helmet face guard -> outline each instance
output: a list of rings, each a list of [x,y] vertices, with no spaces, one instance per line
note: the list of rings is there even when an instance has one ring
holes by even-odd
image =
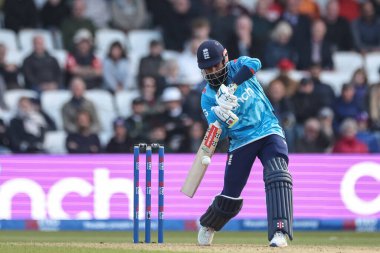
[[[219,87],[221,84],[225,84],[228,76],[228,66],[227,68],[228,63],[224,63],[223,61],[224,65],[221,69],[211,73],[206,73],[205,69],[202,69],[201,72],[203,76],[203,77],[210,85],[214,87]]]

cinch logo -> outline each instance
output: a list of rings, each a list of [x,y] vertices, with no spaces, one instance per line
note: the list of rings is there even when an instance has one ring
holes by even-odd
[[[376,163],[370,162],[363,162],[354,165],[347,171],[342,180],[340,189],[340,193],[343,201],[345,205],[351,212],[362,215],[372,215],[377,214],[380,210],[380,194],[373,200],[369,201],[361,199],[356,193],[355,186],[358,180],[362,177],[372,177],[379,181],[380,181],[380,165]]]
[[[204,48],[206,49],[203,49],[203,55],[205,60],[209,59],[210,57],[209,53],[208,48]]]
[[[238,99],[238,102],[244,103],[246,101],[251,97],[254,97],[254,91],[250,88],[248,86],[248,89],[247,87]]]
[[[120,193],[126,195],[128,202],[128,218],[132,219],[133,215],[133,180],[122,178],[110,178],[110,171],[106,168],[96,168],[93,174],[93,184],[81,178],[75,177],[70,177],[59,180],[45,192],[42,185],[32,180],[24,178],[19,178],[6,181],[0,186],[0,219],[12,219],[12,200],[15,195],[20,194],[26,194],[30,200],[30,207],[31,219],[90,219],[110,219],[110,202],[113,195]],[[84,211],[79,211],[74,215],[69,215],[64,209],[62,205],[63,199],[70,194],[76,194],[84,198],[93,198],[93,208],[92,212]],[[139,217],[144,217],[145,201],[145,197],[140,188],[139,193],[140,197],[139,200],[140,210]]]

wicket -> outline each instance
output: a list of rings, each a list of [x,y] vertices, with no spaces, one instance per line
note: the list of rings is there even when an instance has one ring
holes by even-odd
[[[139,178],[140,160],[139,162],[140,149],[146,153],[146,187],[145,222],[145,243],[151,243],[151,188],[152,154],[152,149],[158,149],[158,218],[158,243],[163,243],[163,225],[164,203],[164,146],[156,143],[151,144],[142,143],[134,145],[134,206],[133,229],[133,243],[139,243]]]

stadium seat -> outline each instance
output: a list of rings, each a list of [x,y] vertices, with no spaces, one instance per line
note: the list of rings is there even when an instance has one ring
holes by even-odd
[[[65,144],[67,135],[65,131],[50,131],[45,134],[45,136],[43,146],[44,149],[47,153],[52,154],[63,154],[67,153],[66,146]]]
[[[364,62],[363,58],[359,53],[353,52],[335,52],[333,55],[333,60],[335,68],[336,71],[341,72],[345,72],[347,76],[352,77],[354,71],[364,66]]]
[[[108,143],[112,137],[113,136],[113,132],[105,131],[103,131],[99,133],[98,136],[102,147],[105,149]]]
[[[261,84],[262,86],[266,86],[279,74],[278,70],[274,69],[269,69],[267,70],[262,70],[258,71],[256,75],[258,80]]]
[[[303,71],[299,71],[293,70],[294,71],[290,71],[289,76],[296,81],[298,81],[299,82],[303,77],[307,76],[307,73]]]
[[[12,50],[14,51],[18,50],[18,46],[16,33],[14,31],[6,29],[0,29],[0,44],[4,44],[8,50]]]
[[[117,111],[119,116],[126,118],[130,116],[132,113],[132,103],[133,99],[134,99],[140,95],[137,89],[132,91],[122,91],[115,94],[115,102]]]
[[[113,97],[110,93],[104,90],[89,90],[85,92],[85,97],[94,103],[99,119],[102,129],[102,131],[111,132],[112,132],[112,123],[115,118],[116,118],[115,107]]]
[[[9,110],[13,113],[15,113],[17,110],[19,99],[22,97],[37,98],[38,96],[37,92],[31,90],[21,89],[16,89],[14,90],[9,90],[5,92],[4,97],[5,102],[9,108]]]
[[[158,40],[162,40],[162,37],[160,32],[159,31],[151,30],[133,30],[128,33],[127,38],[127,45],[129,49],[128,51],[136,55],[140,58],[148,54],[150,42],[155,39]]]
[[[20,67],[20,65],[21,67],[23,62],[24,56],[19,50],[8,50],[6,54],[6,62],[9,64],[14,64]]]
[[[374,52],[372,53],[368,53],[365,58],[365,62],[366,70],[370,84],[378,83],[380,80],[380,53],[378,52]]]
[[[63,105],[72,97],[71,92],[67,90],[57,90],[55,91],[46,91],[42,93],[41,98],[41,106],[45,113],[46,113],[53,119],[56,124],[58,130],[63,130],[63,122],[61,110]]]
[[[124,33],[118,30],[110,29],[101,29],[97,31],[96,30],[95,39],[96,50],[102,57],[103,58],[105,57],[108,51],[110,46],[113,42],[118,41],[124,46],[125,45],[126,37]]]
[[[54,50],[53,36],[52,35],[49,31],[45,30],[35,29],[24,29],[19,32],[18,36],[20,44],[22,51],[31,52],[33,49],[33,42],[32,44],[33,38],[37,35],[42,35],[44,39],[46,49],[50,52]]]
[[[67,51],[65,50],[61,50],[55,49],[57,50],[54,50],[50,52],[52,56],[56,58],[61,68],[64,69],[66,64],[67,56]]]
[[[164,50],[162,54],[162,56],[164,60],[168,60],[177,59],[179,57],[180,53],[176,51],[172,50]]]
[[[331,86],[335,92],[335,93],[338,97],[341,93],[341,88],[343,84],[347,83],[351,80],[351,76],[346,73],[347,72],[329,71],[322,71],[321,75],[320,76],[321,81],[324,83],[331,85]]]

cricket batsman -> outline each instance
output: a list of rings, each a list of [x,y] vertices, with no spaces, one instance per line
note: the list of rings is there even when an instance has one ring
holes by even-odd
[[[223,188],[220,194],[215,196],[211,204],[200,219],[201,227],[198,234],[198,245],[211,245],[215,231],[221,230],[225,224],[239,213],[243,205],[241,193],[247,181],[254,162],[257,156],[263,165],[263,179],[265,184],[267,211],[269,245],[273,247],[287,247],[287,237],[293,240],[293,232],[292,177],[288,169],[288,150],[283,131],[274,113],[273,108],[256,78],[256,74],[261,68],[260,59],[243,56],[229,62],[227,51],[217,40],[207,40],[200,45],[197,51],[197,62],[207,83],[201,98],[201,106],[209,124],[217,120],[222,126],[222,134],[221,138],[228,137],[230,141],[228,156],[226,163]],[[237,87],[235,93],[231,92],[231,87]]]

